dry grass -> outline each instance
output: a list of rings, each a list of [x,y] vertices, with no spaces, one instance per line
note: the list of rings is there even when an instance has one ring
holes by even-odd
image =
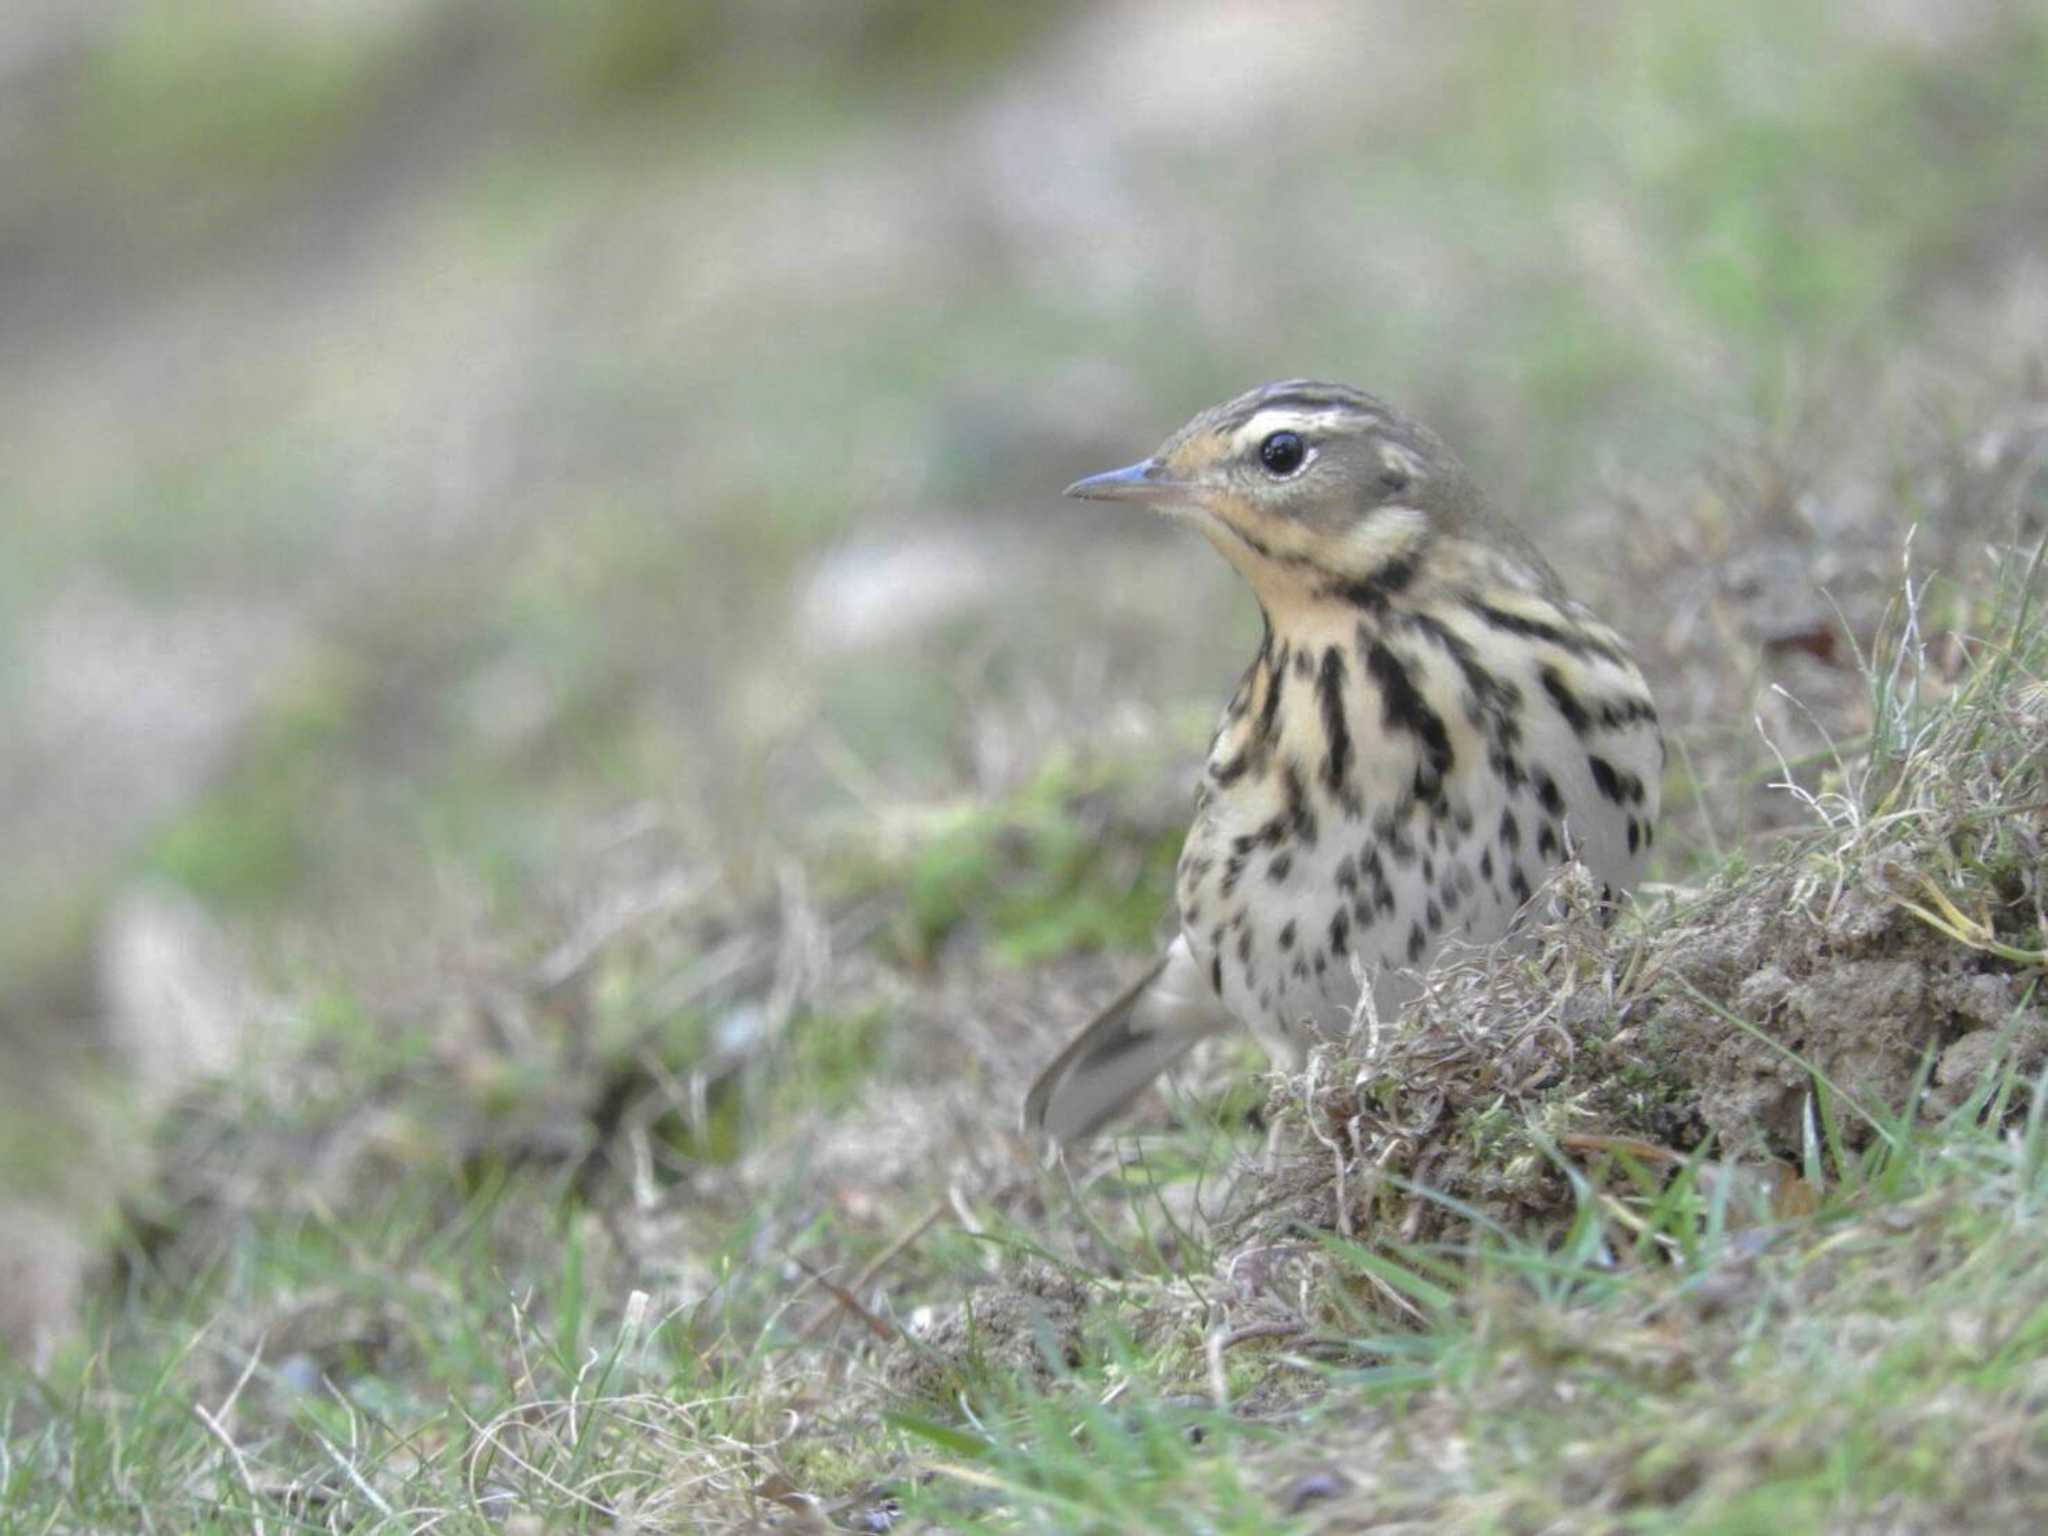
[[[473,1529],[580,1520],[638,1529],[1029,1527],[1270,1529],[1276,1510],[1303,1529],[1740,1529],[1780,1508],[1795,1528],[2019,1528],[2039,1511],[2040,1241],[2048,1026],[2032,995],[2045,950],[2037,881],[2048,790],[2036,560],[2008,553],[1997,584],[1900,590],[1839,713],[1863,724],[1809,764],[1775,768],[1804,819],[1755,855],[1606,923],[1567,876],[1526,948],[1456,957],[1402,1018],[1369,1020],[1266,1098],[1263,1139],[1244,1127],[1246,1054],[1224,1046],[1184,1075],[1208,1109],[1161,1099],[1123,1136],[1047,1179],[1005,1109],[1061,1030],[1116,985],[1122,962],[1084,952],[1121,901],[1158,904],[1161,775],[1060,768],[987,813],[905,820],[836,876],[788,871],[747,911],[650,827],[595,839],[590,864],[450,988],[363,1007],[317,999],[259,1071],[181,1098],[164,1130],[166,1175],[132,1214],[78,1352],[9,1397],[5,1489],[57,1527]]]
[[[28,657],[14,879],[69,883],[0,940],[9,1039],[44,1017],[90,1014],[90,938],[137,817],[214,776],[139,857],[224,913],[258,974],[254,1060],[125,1125],[97,1099],[73,1119],[119,1132],[120,1222],[88,1233],[83,1328],[38,1371],[0,1366],[0,1521],[38,1530],[2037,1530],[2043,1523],[2041,854],[2043,665],[2017,559],[2047,528],[2048,392],[2021,364],[2040,329],[2040,26],[1939,5],[1801,12],[1751,3],[1715,15],[1580,6],[1574,29],[1326,7],[1339,47],[1307,49],[1242,8],[1101,7],[1005,40],[912,112],[818,94],[752,118],[762,78],[662,84],[704,39],[619,32],[635,96],[521,118],[490,50],[450,89],[423,71],[337,163],[393,168],[338,201],[318,175],[279,177],[278,242],[242,249],[224,217],[158,243],[233,258],[121,303],[30,200],[29,270],[82,326],[46,325],[17,357],[22,546],[0,576],[0,647]],[[1254,617],[1208,552],[1048,505],[1066,471],[1098,467],[1280,359],[1388,391],[1444,426],[1642,650],[1676,742],[1657,891],[1610,927],[1566,884],[1532,948],[1443,969],[1416,1011],[1365,1026],[1299,1081],[1263,1085],[1243,1043],[1212,1046],[1119,1137],[1048,1177],[1012,1125],[1030,1071],[1125,978],[1163,910],[1191,761]],[[1241,54],[1251,114],[1185,161],[1189,98],[1128,90],[1129,59]],[[175,129],[210,118],[231,56],[133,37],[115,55]],[[226,123],[340,114],[272,68]],[[33,1128],[7,1142],[6,1169],[87,1162]],[[92,339],[163,311],[117,380]],[[1686,414],[1763,423],[1686,476],[1707,431]],[[363,228],[343,284],[313,205]],[[455,154],[385,154],[451,112]],[[1596,454],[1646,477],[1590,496]],[[474,176],[470,136],[507,144],[498,175]],[[107,206],[149,217],[97,161]],[[32,155],[51,187],[95,169]]]

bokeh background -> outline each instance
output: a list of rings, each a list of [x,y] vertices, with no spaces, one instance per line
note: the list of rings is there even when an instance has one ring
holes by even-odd
[[[1154,835],[1172,838],[1181,779],[1256,630],[1251,600],[1198,540],[1056,495],[1072,477],[1137,458],[1194,410],[1268,377],[1326,375],[1382,393],[1436,426],[1648,658],[1687,758],[1663,878],[1678,882],[1771,819],[1757,804],[1757,711],[1796,737],[1814,722],[1769,691],[1789,674],[1821,708],[1861,687],[1832,674],[1831,615],[1892,584],[1929,464],[1993,488],[2038,470],[2048,263],[2048,12],[1985,0],[1691,6],[1190,0],[983,6],[897,0],[464,3],[460,0],[41,0],[0,19],[0,1049],[8,1121],[0,1196],[100,1232],[104,1189],[147,1183],[148,1115],[208,1069],[325,1019],[436,1021],[630,903],[787,911],[971,808],[1029,792],[1053,762],[1162,758]],[[1915,557],[1970,579],[1981,527],[1919,532]],[[1089,934],[1134,949],[1151,933],[1150,908]]]

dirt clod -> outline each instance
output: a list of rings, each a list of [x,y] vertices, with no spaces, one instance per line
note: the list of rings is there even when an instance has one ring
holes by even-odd
[[[976,1380],[1029,1378],[1042,1385],[1082,1365],[1087,1353],[1081,1326],[1089,1305],[1088,1289],[1080,1280],[1048,1265],[1032,1263],[997,1286],[989,1287],[913,1329],[885,1363],[885,1378],[892,1389],[917,1398],[948,1401]]]

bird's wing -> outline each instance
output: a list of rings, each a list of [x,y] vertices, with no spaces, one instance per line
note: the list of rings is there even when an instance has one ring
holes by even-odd
[[[1081,1032],[1039,1076],[1024,1101],[1024,1130],[1062,1143],[1087,1137],[1109,1120],[1158,1075],[1200,1040],[1232,1027],[1236,1021],[1220,1004],[1191,954],[1185,938],[1180,936],[1152,969]]]

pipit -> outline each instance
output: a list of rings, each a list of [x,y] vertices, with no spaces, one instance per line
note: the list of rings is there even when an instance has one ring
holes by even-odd
[[[1470,475],[1436,435],[1372,397],[1340,385],[1293,380],[1266,386],[1199,414],[1145,461],[1070,485],[1067,496],[1150,505],[1196,527],[1249,582],[1264,616],[1264,638],[1215,731],[1176,876],[1180,932],[1163,957],[1060,1054],[1030,1090],[1025,1127],[1061,1142],[1093,1133],[1192,1044],[1241,1022],[1280,1065],[1298,1068],[1312,1042],[1350,1027],[1364,982],[1384,1015],[1414,996],[1419,972],[1450,938],[1485,944],[1510,932],[1553,866],[1577,857],[1612,898],[1634,885],[1653,840],[1664,751],[1656,710],[1624,640],[1573,599],[1532,542],[1491,510]]]

